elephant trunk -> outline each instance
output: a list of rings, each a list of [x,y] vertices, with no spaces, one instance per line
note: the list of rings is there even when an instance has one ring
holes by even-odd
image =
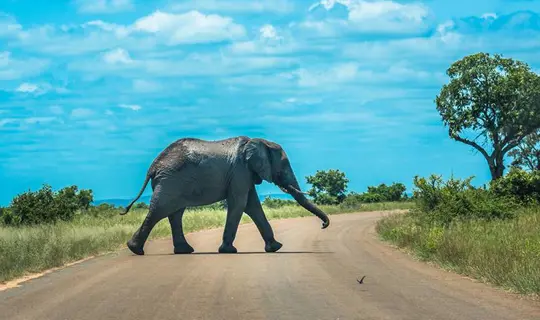
[[[285,187],[286,191],[293,196],[294,199],[303,207],[321,219],[323,223],[321,228],[324,229],[328,227],[330,223],[328,216],[320,209],[314,204],[305,197],[304,193],[300,192],[299,187],[292,186],[294,185],[290,185]]]

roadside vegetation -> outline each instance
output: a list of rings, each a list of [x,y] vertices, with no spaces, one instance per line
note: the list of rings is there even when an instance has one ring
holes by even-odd
[[[376,228],[382,238],[412,253],[423,260],[432,261],[447,269],[520,293],[538,295],[540,290],[540,79],[526,64],[496,55],[474,54],[454,63],[447,71],[451,82],[444,86],[436,100],[437,109],[449,131],[450,138],[475,148],[485,158],[492,178],[488,184],[478,188],[472,185],[473,178],[443,180],[441,176],[433,175],[427,178],[415,177],[413,196],[415,208],[405,214],[389,216],[379,221]],[[512,157],[511,168],[505,175],[506,156]]]

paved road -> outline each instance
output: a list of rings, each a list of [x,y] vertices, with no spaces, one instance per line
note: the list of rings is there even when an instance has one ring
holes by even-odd
[[[21,287],[0,292],[0,319],[69,319],[160,319],[409,319],[413,320],[428,319],[540,319],[540,303],[520,299],[473,281],[426,265],[380,243],[374,236],[373,223],[385,213],[373,213],[333,216],[329,229],[321,230],[319,221],[312,217],[272,222],[278,238],[284,245],[280,252],[272,254],[263,253],[263,244],[254,225],[242,225],[235,244],[241,253],[236,255],[223,255],[215,254],[220,243],[221,229],[191,234],[186,237],[198,253],[187,256],[172,255],[171,240],[162,240],[149,243],[145,256],[134,256],[126,250],[84,262],[24,283]],[[367,275],[362,285],[355,279]]]

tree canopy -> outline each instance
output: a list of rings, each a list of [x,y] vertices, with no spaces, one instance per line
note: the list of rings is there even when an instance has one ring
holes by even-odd
[[[309,195],[313,197],[316,204],[327,205],[332,205],[341,203],[346,198],[346,194],[345,194],[349,180],[345,177],[345,173],[338,170],[331,169],[327,171],[318,170],[314,176],[306,176],[307,183],[312,184],[312,188],[308,192]]]
[[[526,63],[497,55],[492,55],[485,53],[477,53],[466,57],[453,63],[447,71],[451,81],[443,86],[435,101],[437,109],[449,130],[449,134],[451,138],[471,146],[480,152],[487,160],[493,181],[502,176],[505,168],[504,158],[507,153],[522,143],[523,139],[540,129],[540,78],[536,73],[532,72]]]

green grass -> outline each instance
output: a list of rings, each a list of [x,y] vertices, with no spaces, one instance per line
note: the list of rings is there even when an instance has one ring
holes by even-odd
[[[514,292],[538,296],[540,292],[540,207],[532,209],[522,209],[516,219],[487,221],[475,220],[464,222],[454,222],[447,229],[416,220],[412,214],[399,214],[386,217],[379,221],[376,228],[381,238],[411,252],[422,260],[434,262],[444,268],[503,288]]]
[[[99,216],[79,215],[72,222],[60,222],[53,225],[46,225],[27,227],[0,227],[0,282],[4,282],[27,274],[40,272],[91,256],[108,252],[121,248],[139,226],[145,217],[147,210],[132,210],[126,216],[119,216],[118,211],[102,212]],[[225,221],[225,210],[191,210],[186,212],[183,220],[185,233],[206,229],[222,227]],[[354,208],[341,208],[337,206],[321,206],[328,215],[339,213],[401,209],[410,209],[413,204],[409,202],[402,203],[389,203],[367,204]],[[264,208],[269,220],[309,216],[314,216],[309,212],[298,206],[289,206],[275,209]],[[170,227],[167,219],[163,219],[153,230],[150,237],[152,239],[170,236]],[[245,214],[242,219],[242,223],[252,222]]]

